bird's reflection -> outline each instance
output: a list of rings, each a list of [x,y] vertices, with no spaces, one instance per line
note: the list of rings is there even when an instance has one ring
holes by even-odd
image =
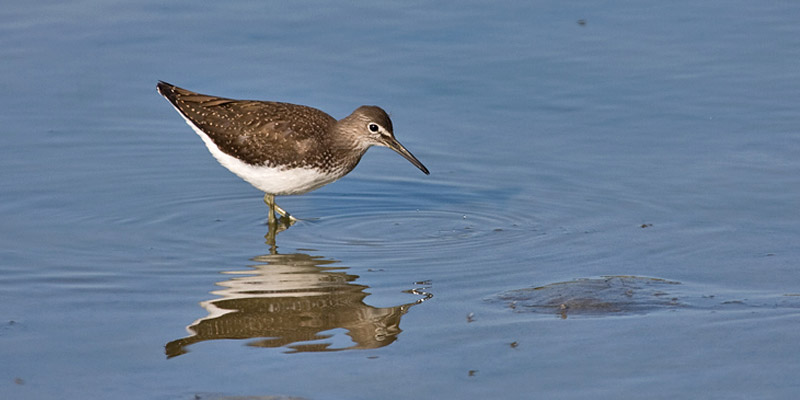
[[[411,307],[432,297],[424,282],[418,283],[421,287],[406,291],[422,297],[413,302],[392,307],[380,308],[368,305],[363,300],[370,294],[365,292],[368,286],[354,283],[359,277],[346,272],[349,268],[338,265],[338,261],[302,253],[277,254],[273,241],[270,254],[255,257],[256,265],[250,266],[250,270],[224,272],[232,277],[216,284],[222,288],[211,293],[220,297],[200,303],[210,314],[188,326],[189,336],[166,344],[166,353],[169,358],[186,353],[189,345],[204,341],[220,339],[254,339],[247,345],[259,347],[287,347],[290,352],[313,352],[376,348],[386,346],[394,342],[401,331],[399,327],[400,319]],[[345,346],[334,346],[330,330],[345,329],[352,343]]]
[[[268,223],[268,231],[265,237],[266,243],[270,248],[270,254],[277,254],[277,249],[276,240],[277,234],[287,229],[295,224],[296,220],[290,218],[280,217],[275,220],[270,219]]]

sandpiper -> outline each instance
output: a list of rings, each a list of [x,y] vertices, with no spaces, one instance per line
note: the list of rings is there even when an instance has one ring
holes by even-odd
[[[387,147],[397,152],[427,175],[428,170],[417,158],[395,139],[391,120],[384,110],[376,106],[361,106],[348,116],[338,121],[323,111],[306,106],[270,101],[237,100],[201,94],[180,88],[160,80],[156,88],[184,118],[190,127],[200,136],[211,153],[221,165],[265,193],[264,200],[269,207],[269,223],[275,223],[275,212],[293,221],[293,217],[275,203],[274,196],[303,194],[335,181],[350,172],[369,148],[374,145]]]

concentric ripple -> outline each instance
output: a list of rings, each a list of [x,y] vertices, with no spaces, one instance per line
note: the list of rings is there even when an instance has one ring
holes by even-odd
[[[446,250],[453,251],[469,248],[475,251],[483,248],[495,250],[504,244],[518,244],[520,240],[543,234],[537,231],[535,220],[529,216],[511,215],[499,213],[495,209],[479,205],[471,205],[464,208],[470,211],[452,210],[419,210],[415,211],[376,209],[340,214],[333,211],[328,213],[329,216],[310,221],[302,221],[293,229],[294,238],[322,245],[339,245],[377,251],[404,251],[426,252]]]

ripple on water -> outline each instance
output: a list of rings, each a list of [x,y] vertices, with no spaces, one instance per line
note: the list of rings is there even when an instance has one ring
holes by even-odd
[[[531,217],[498,213],[496,209],[485,207],[473,206],[468,213],[458,210],[440,210],[394,211],[384,209],[364,210],[343,214],[327,213],[329,216],[308,222],[311,229],[301,229],[301,239],[324,245],[338,245],[359,248],[366,252],[372,249],[383,252],[387,251],[408,252],[456,251],[468,248],[474,252],[483,249],[496,249],[506,244],[518,245],[532,236],[545,234],[536,230],[537,222]]]

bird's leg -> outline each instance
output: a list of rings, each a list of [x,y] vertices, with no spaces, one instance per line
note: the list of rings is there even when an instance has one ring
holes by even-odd
[[[276,205],[274,199],[274,195],[269,194],[265,194],[264,198],[264,202],[268,205],[268,223],[270,226],[274,226],[276,222],[275,212],[276,210]]]
[[[298,220],[275,203],[274,195],[269,194],[265,194],[264,198],[264,202],[268,205],[269,209],[269,223],[273,223],[274,221],[276,211],[280,215],[288,220],[290,225],[291,225]]]
[[[274,204],[275,210],[277,213],[286,218],[290,221],[295,222],[293,221],[297,221],[297,218],[296,218],[291,215],[286,211],[276,204]]]

